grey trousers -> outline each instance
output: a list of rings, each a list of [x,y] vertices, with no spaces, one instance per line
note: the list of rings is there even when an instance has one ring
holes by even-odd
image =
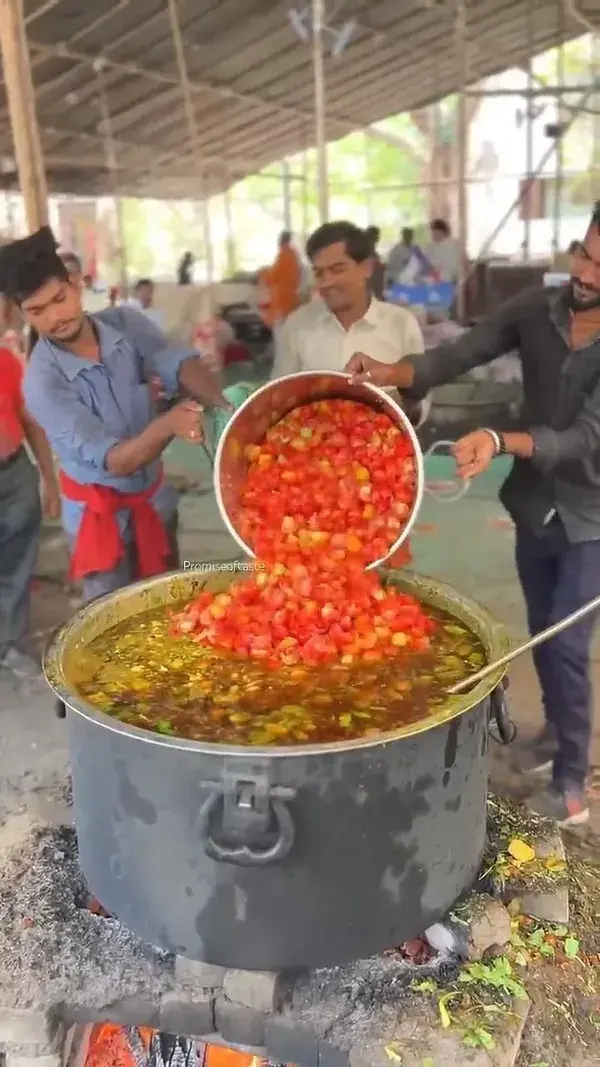
[[[29,610],[30,586],[34,573],[38,549],[41,523],[41,509],[38,471],[23,448],[14,461],[7,466],[0,465],[0,659],[12,647],[19,645],[27,630]]]
[[[83,580],[83,600],[85,604],[136,581],[137,571],[137,561],[134,543],[127,543],[125,555],[117,567],[110,571],[91,574]],[[179,565],[179,554],[177,537],[178,523],[178,517],[176,513],[166,524],[166,529],[170,547],[170,553],[168,569],[177,569]],[[73,540],[71,537],[69,547],[73,547]]]

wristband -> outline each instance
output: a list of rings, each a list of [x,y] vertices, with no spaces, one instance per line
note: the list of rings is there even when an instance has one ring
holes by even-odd
[[[495,456],[499,456],[503,452],[504,448],[504,442],[502,436],[494,430],[490,428],[484,428],[483,431],[490,436],[494,444],[495,450]]]

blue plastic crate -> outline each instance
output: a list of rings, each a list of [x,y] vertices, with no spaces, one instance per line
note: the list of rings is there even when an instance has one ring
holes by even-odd
[[[391,286],[386,294],[389,302],[393,303],[424,306],[431,308],[441,308],[448,310],[454,302],[456,294],[456,284],[447,282],[441,282],[437,284],[402,285],[397,283]]]

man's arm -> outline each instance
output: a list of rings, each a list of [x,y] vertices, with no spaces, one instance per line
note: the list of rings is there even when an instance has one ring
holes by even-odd
[[[158,326],[146,315],[130,307],[121,307],[100,312],[96,317],[119,330],[134,345],[144,364],[148,381],[154,376],[160,378],[169,396],[173,397],[180,391],[202,403],[224,408],[229,407],[215,376],[203,361],[201,354],[190,347],[172,345]]]
[[[531,462],[534,467],[544,473],[551,473],[560,463],[576,460],[580,461],[600,452],[600,383],[585,401],[581,412],[570,427],[561,431],[547,426],[535,427],[526,432],[510,432],[501,434],[489,429],[479,429],[468,434],[457,442],[453,449],[460,475],[464,478],[473,477],[487,469],[491,461],[503,450],[508,454]]]
[[[279,331],[274,332],[275,356],[271,377],[271,381],[301,371],[301,365],[297,342],[297,327],[295,321],[295,312],[286,321]]]
[[[26,439],[34,455],[43,481],[50,486],[56,483],[56,475],[53,456],[45,433],[40,425],[24,408],[21,413],[21,420]]]
[[[514,350],[519,344],[519,328],[522,316],[532,298],[529,293],[526,299],[520,297],[467,332],[457,340],[443,343],[414,358],[408,357],[389,367],[370,359],[359,353],[352,357],[346,369],[360,380],[369,380],[381,386],[394,386],[415,399],[422,399],[432,388],[452,382],[474,368],[491,362],[499,356]]]
[[[137,436],[130,438],[120,438],[109,432],[100,418],[92,413],[78,397],[69,383],[50,373],[45,373],[37,364],[30,364],[24,383],[24,394],[28,412],[43,430],[50,446],[60,460],[75,460],[99,471],[107,471],[118,476],[127,476],[155,461],[175,434],[185,436],[187,431],[200,427],[200,412],[196,405],[186,401],[169,412],[156,418]]]

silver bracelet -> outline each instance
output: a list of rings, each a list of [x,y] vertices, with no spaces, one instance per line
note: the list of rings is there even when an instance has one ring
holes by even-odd
[[[501,454],[502,448],[502,444],[501,439],[498,433],[494,430],[490,428],[483,428],[483,431],[491,437],[495,447],[495,455],[497,456]]]

